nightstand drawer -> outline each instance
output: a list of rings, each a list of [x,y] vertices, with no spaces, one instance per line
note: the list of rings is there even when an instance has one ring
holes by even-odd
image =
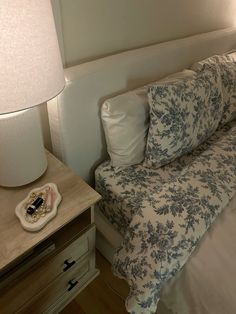
[[[11,313],[17,310],[27,302],[34,296],[39,293],[47,286],[55,280],[55,279],[70,273],[77,267],[86,256],[90,256],[89,261],[90,265],[89,266],[90,269],[95,269],[95,255],[94,251],[95,247],[95,226],[93,226],[77,239],[76,239],[63,250],[43,263],[38,267],[34,266],[25,276],[22,275],[14,285],[14,283],[9,287],[0,292],[0,303],[1,313]]]
[[[74,268],[77,264],[80,259],[87,254],[95,249],[95,226],[93,226],[88,230],[81,236],[75,240],[62,251],[53,259],[52,264],[52,270],[50,271],[50,275],[51,277],[54,273],[54,278],[62,273],[67,272]]]
[[[74,269],[58,278],[51,284],[44,289],[37,295],[21,308],[17,313],[31,313],[37,314],[46,313],[57,313],[60,308],[65,305],[65,299],[68,302],[83,288],[93,279],[97,276],[98,272],[95,268],[91,268],[90,255],[80,261],[78,265]]]

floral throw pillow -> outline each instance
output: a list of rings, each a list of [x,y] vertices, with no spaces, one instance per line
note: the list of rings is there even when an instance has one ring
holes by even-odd
[[[186,79],[170,84],[154,85],[149,88],[148,94],[150,109],[150,123],[145,154],[144,166],[151,168],[158,168],[191,151],[214,133],[218,126],[222,116],[223,108],[221,83],[218,69],[215,67],[202,72],[198,73],[191,79]]]
[[[191,68],[198,73],[206,70],[213,67],[218,67],[220,75],[222,84],[223,98],[224,106],[222,118],[219,125],[223,125],[232,120],[236,118],[236,52],[224,55],[216,55],[195,63]]]

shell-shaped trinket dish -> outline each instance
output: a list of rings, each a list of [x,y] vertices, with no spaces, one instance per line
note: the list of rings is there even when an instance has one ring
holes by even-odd
[[[19,218],[21,224],[24,229],[31,232],[35,232],[40,230],[52,219],[56,216],[58,207],[60,203],[62,198],[58,191],[56,184],[52,183],[48,183],[43,186],[36,188],[30,191],[26,198],[23,200],[16,206],[15,211],[16,216]]]

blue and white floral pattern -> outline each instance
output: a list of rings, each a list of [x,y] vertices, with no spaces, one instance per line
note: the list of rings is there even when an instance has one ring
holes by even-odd
[[[214,133],[217,128],[222,117],[223,108],[222,97],[221,82],[218,69],[214,67],[198,73],[192,78],[179,81],[174,83],[153,85],[149,89],[148,93],[150,109],[150,124],[145,155],[144,166],[151,168],[158,168],[189,152],[202,143]]]
[[[97,170],[96,177],[97,188],[104,198],[99,207],[103,207],[105,200],[108,202],[107,209],[103,211],[109,220],[113,219],[108,209],[112,209],[115,196],[111,193],[111,187],[117,185],[125,199],[126,208],[132,208],[125,219],[122,231],[124,238],[123,242],[114,257],[113,270],[118,276],[126,279],[131,287],[129,296],[126,302],[127,310],[131,313],[155,313],[161,290],[166,281],[172,277],[182,268],[208,228],[234,195],[236,190],[236,122],[232,122],[220,129],[204,143],[188,155],[180,158],[173,163],[157,170],[150,170],[141,166],[132,166],[127,169],[112,169],[107,162]],[[122,204],[120,210],[120,217],[124,216]],[[116,227],[119,228],[119,223],[115,220]]]
[[[236,118],[236,52],[224,55],[216,55],[195,63],[192,65],[191,69],[199,73],[212,68],[217,68],[219,72],[221,80],[223,96],[223,101],[224,105],[223,114],[220,124],[220,126]]]
[[[98,204],[98,208],[108,219],[117,231],[124,235],[134,214],[144,208],[143,199],[147,198],[148,196],[158,192],[160,187],[167,182],[171,182],[176,176],[180,174],[184,167],[193,162],[196,157],[209,145],[206,143],[200,146],[191,153],[183,156],[169,164],[157,169],[146,168],[142,164],[125,167],[113,167],[110,161],[103,162],[95,171],[96,190],[102,195],[102,199]]]

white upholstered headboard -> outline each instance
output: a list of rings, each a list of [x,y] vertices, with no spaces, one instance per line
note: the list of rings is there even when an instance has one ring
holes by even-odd
[[[236,48],[236,28],[231,28],[198,35],[167,42],[114,55],[65,69],[66,87],[62,93],[48,103],[49,120],[54,154],[64,162],[89,183],[93,183],[93,174],[96,167],[106,156],[106,147],[100,120],[100,113],[99,108],[104,99],[127,90],[132,89],[165,76],[183,69],[196,61],[212,55],[227,52]]]

